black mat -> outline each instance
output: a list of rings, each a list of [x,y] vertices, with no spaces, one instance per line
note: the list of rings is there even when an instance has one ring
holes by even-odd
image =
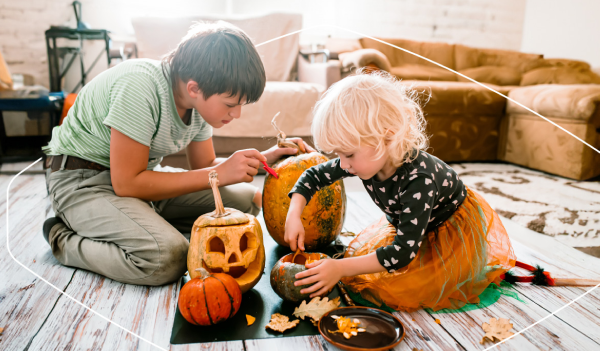
[[[270,285],[270,272],[278,259],[291,252],[289,248],[278,246],[265,230],[264,238],[266,265],[262,278],[254,288],[244,294],[240,308],[234,317],[222,323],[212,326],[196,326],[186,321],[177,308],[170,343],[174,344],[181,344],[215,342],[270,338],[315,335],[319,334],[318,329],[308,320],[301,320],[297,327],[284,333],[274,332],[264,326],[269,323],[272,314],[279,313],[288,316],[292,320],[298,319],[292,315],[298,304],[283,301],[272,289]],[[337,252],[335,246],[331,245],[321,252],[331,256]],[[251,326],[247,326],[246,314],[253,316],[257,319]],[[340,295],[337,287],[329,295],[330,300]],[[189,281],[189,277],[185,275],[183,283]],[[343,299],[340,299],[340,306],[345,306]]]

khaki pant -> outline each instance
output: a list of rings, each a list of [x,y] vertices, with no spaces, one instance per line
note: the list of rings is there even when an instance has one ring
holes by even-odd
[[[59,262],[65,265],[85,269],[124,283],[143,285],[162,285],[177,280],[186,272],[187,255],[189,243],[182,233],[190,233],[194,222],[199,216],[215,209],[213,194],[211,189],[155,202],[149,202],[136,198],[116,196],[111,183],[110,171],[81,170],[61,170],[47,174],[47,183],[52,205],[57,217],[61,218],[66,225],[57,225],[52,228],[49,239],[53,254]],[[243,183],[219,188],[225,206],[256,215],[261,211],[253,201],[257,188]]]

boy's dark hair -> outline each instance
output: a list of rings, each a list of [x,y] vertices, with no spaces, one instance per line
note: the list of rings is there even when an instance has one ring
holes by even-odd
[[[176,93],[179,79],[185,82],[192,80],[196,82],[203,93],[203,98],[207,99],[213,95],[227,93],[231,96],[239,95],[240,100],[245,97],[247,103],[257,102],[264,90],[266,79],[265,70],[259,55],[254,45],[245,33],[241,29],[222,21],[214,23],[198,23],[193,26],[177,47],[162,59],[164,73],[167,65],[173,90]]]

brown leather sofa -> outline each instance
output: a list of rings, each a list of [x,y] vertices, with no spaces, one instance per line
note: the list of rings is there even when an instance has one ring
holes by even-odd
[[[331,38],[326,45],[338,55],[342,70],[349,74],[359,67],[374,67],[390,72],[421,93],[432,153],[447,162],[501,160],[574,179],[587,179],[600,175],[600,154],[545,120],[504,97],[452,72],[402,50],[370,38],[363,38],[350,45],[346,38],[341,43]],[[453,44],[415,41],[400,39],[380,39],[386,42],[428,58],[484,84],[548,118],[596,148],[600,149],[600,76],[592,72],[586,62],[560,59],[545,59],[540,55],[507,50],[482,49]]]

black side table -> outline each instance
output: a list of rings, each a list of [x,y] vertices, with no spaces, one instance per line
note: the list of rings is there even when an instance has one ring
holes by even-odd
[[[45,32],[49,68],[50,84],[50,91],[55,92],[63,91],[62,83],[62,79],[78,56],[81,72],[81,80],[73,90],[73,93],[85,85],[87,76],[101,57],[104,52],[106,52],[109,67],[111,62],[109,30],[99,29],[80,29],[64,27],[52,27]],[[105,43],[105,51],[101,51],[95,59],[89,68],[85,68],[83,56],[83,40],[103,40]],[[78,46],[69,47],[65,46],[57,46],[57,38],[62,38],[78,41]],[[67,54],[71,54],[70,59],[62,69],[60,59],[65,59]]]

